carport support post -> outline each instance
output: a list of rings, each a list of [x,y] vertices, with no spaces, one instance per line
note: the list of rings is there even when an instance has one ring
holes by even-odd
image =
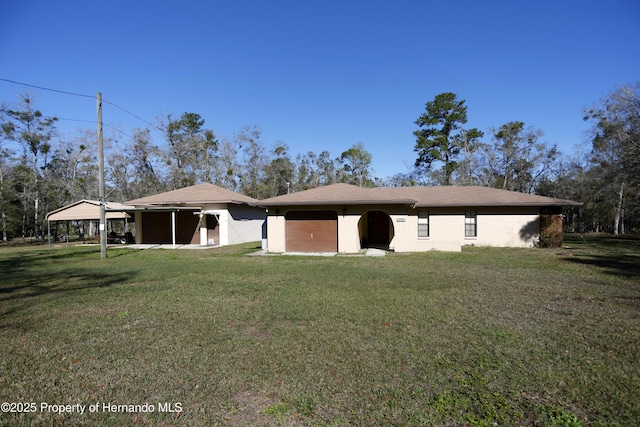
[[[200,238],[200,245],[207,245],[208,243],[208,235],[207,222],[206,215],[200,211],[199,216]]]
[[[172,243],[174,250],[176,246],[176,212],[174,209],[171,213],[172,236]]]
[[[99,167],[99,175],[100,221],[99,229],[101,253],[101,259],[107,259],[107,244],[106,221],[105,194],[104,179],[104,158],[103,141],[102,118],[102,97],[101,92],[97,92],[97,120]]]

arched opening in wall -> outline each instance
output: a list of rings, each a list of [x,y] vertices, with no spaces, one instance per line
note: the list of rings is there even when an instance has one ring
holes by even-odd
[[[358,227],[360,240],[361,248],[374,248],[388,250],[390,243],[394,236],[394,229],[392,221],[389,215],[385,212],[377,210],[373,210],[367,212],[362,215],[358,223]]]

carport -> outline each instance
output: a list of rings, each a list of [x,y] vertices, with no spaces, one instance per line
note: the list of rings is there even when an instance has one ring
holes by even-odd
[[[94,223],[100,220],[100,201],[82,199],[83,200],[67,205],[48,213],[46,217],[48,228],[48,241],[51,245],[51,222],[65,221],[66,225],[66,242],[69,243],[69,223],[73,221],[82,222],[81,228],[84,234],[94,235],[98,231],[98,227],[93,227]],[[126,211],[130,207],[120,203],[110,202],[106,202],[105,205],[107,222],[122,221],[125,234],[128,230],[129,221],[131,217]],[[87,222],[89,223],[88,232],[87,231]]]

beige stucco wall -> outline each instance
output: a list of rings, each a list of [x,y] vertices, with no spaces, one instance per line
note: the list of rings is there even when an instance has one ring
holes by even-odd
[[[464,237],[464,211],[445,209],[424,209],[429,211],[429,237],[418,237],[418,210],[414,210],[400,215],[392,215],[392,219],[396,230],[396,235],[390,244],[390,248],[397,252],[417,252],[433,250],[452,251],[460,251]]]
[[[284,214],[280,213],[276,215],[272,207],[269,211],[267,218],[267,250],[270,252],[275,252],[280,253],[286,251],[285,221]]]
[[[341,211],[338,215],[338,251],[341,253],[353,253],[357,252],[361,249],[360,238],[358,227],[358,223],[363,212],[361,209],[352,207],[347,209],[347,214],[342,215]]]
[[[478,246],[521,247],[529,247],[533,245],[534,239],[539,235],[539,208],[515,208],[510,209],[506,208],[482,209],[478,209],[478,235],[475,241],[465,240],[468,244],[474,244]]]
[[[423,209],[429,212],[430,235],[426,238],[417,237],[418,221],[418,209],[411,211],[404,216],[405,220],[399,224],[397,220],[403,216],[392,217],[396,226],[396,236],[389,246],[398,252],[410,252],[434,250],[455,251],[460,251],[462,246],[468,245],[504,247],[530,247],[537,236],[539,228],[539,208],[481,208],[469,209],[476,211],[477,231],[477,237],[465,237],[465,208],[439,208]]]
[[[332,210],[338,213],[338,253],[354,253],[360,250],[360,237],[359,222],[363,214],[371,210],[381,210],[389,214],[392,223],[390,248],[397,252],[417,252],[433,250],[450,251],[460,251],[464,245],[511,247],[530,247],[537,236],[539,228],[539,209],[534,207],[530,208],[475,208],[477,215],[477,237],[465,238],[465,208],[437,208],[423,209],[429,211],[430,235],[426,238],[418,238],[418,209],[410,209],[406,206],[388,206],[384,207],[355,205],[343,207],[318,206],[311,209],[302,207],[278,208],[278,215],[274,207],[270,209],[267,218],[268,240],[267,247],[270,252],[286,252],[285,215],[288,210]]]

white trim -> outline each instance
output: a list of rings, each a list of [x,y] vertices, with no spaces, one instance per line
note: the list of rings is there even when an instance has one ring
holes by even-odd
[[[202,214],[214,215],[217,220],[219,229],[218,238],[219,239],[218,246],[229,245],[229,231],[228,210],[221,210],[215,209],[213,210],[205,210],[198,212]]]
[[[203,218],[206,218],[204,213],[198,213],[199,218],[200,234],[200,245],[208,245],[208,231],[206,221],[203,224]]]
[[[175,250],[176,246],[176,212],[175,210],[171,212],[171,217],[172,235],[172,245]]]

